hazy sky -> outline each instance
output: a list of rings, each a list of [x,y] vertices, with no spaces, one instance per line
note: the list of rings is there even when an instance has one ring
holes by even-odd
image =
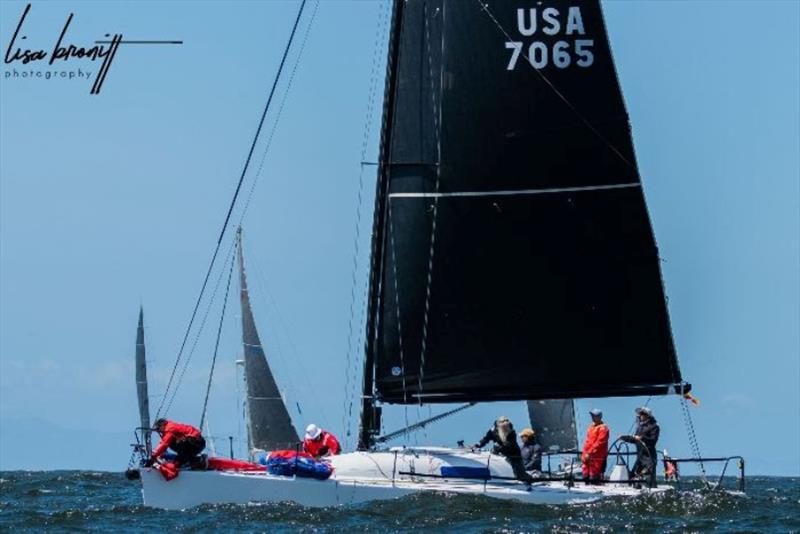
[[[133,371],[135,329],[139,304],[144,305],[153,408],[159,403],[296,11],[297,2],[69,2],[35,2],[24,24],[25,48],[51,50],[69,13],[75,13],[65,41],[88,46],[108,33],[141,40],[184,40],[184,45],[122,45],[98,95],[89,95],[100,62],[3,64],[0,86],[0,468],[124,468],[137,415]],[[661,255],[674,332],[683,373],[703,403],[692,411],[702,453],[746,455],[751,473],[800,475],[800,4],[796,2],[607,2],[603,3],[611,43],[630,116],[645,191]],[[359,175],[367,121],[366,161],[374,161],[382,90],[387,7],[376,2],[321,1],[263,164],[257,173],[315,4],[310,2],[244,189],[245,200],[257,174],[259,179],[244,220],[245,251],[256,319],[275,374],[285,391],[298,429],[313,421],[339,434],[350,447],[357,411],[348,414],[359,344],[348,352],[356,214],[361,189],[361,218],[354,325],[356,337],[363,332],[362,297],[375,175],[371,167]],[[234,360],[241,354],[237,301],[230,301],[210,403],[210,434],[242,443]],[[169,414],[179,420],[198,423],[221,301],[218,295]],[[411,443],[454,444],[457,439],[475,441],[500,412],[511,416],[519,429],[526,424],[524,404],[520,402],[477,406],[410,439]],[[676,397],[651,400],[662,427],[661,446],[680,456],[691,453]],[[614,434],[627,432],[640,399],[580,400],[580,414],[597,405],[605,410]],[[0,45],[4,54],[26,3],[0,2]],[[385,409],[387,431],[429,414],[429,408]],[[79,71],[92,77],[27,78],[22,71]],[[226,237],[221,255],[225,261],[230,239]]]

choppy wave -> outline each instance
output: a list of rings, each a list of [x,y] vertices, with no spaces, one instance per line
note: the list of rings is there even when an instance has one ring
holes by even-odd
[[[748,491],[745,497],[693,488],[671,493],[569,506],[530,505],[475,496],[436,494],[420,494],[396,500],[364,504],[359,506],[316,509],[289,504],[235,505],[205,506],[181,512],[156,510],[142,507],[139,483],[125,480],[122,474],[78,471],[53,471],[49,472],[0,472],[0,529],[12,531],[113,531],[117,533],[178,530],[194,532],[225,531],[258,532],[408,532],[421,529],[434,532],[636,532],[800,532],[800,478],[756,477],[748,480]]]

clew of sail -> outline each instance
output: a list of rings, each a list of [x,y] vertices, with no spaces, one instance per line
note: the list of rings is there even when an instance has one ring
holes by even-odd
[[[246,387],[246,402],[248,422],[249,448],[252,452],[255,449],[267,451],[294,447],[299,440],[297,433],[269,366],[256,328],[249,297],[242,249],[241,228],[237,233],[237,254],[239,269],[240,291],[244,361],[244,371]]]
[[[146,356],[143,319],[143,308],[140,307],[138,322],[136,341],[135,362],[135,375],[138,405],[140,420],[140,427],[144,429],[150,429],[150,419]],[[149,432],[145,431],[143,433],[145,443],[145,447],[148,454],[151,452],[151,440]]]

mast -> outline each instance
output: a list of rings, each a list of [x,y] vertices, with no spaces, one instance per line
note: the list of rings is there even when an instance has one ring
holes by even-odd
[[[374,439],[380,431],[380,408],[375,405],[373,393],[374,387],[374,360],[380,293],[381,274],[383,267],[384,239],[386,216],[386,203],[389,181],[388,172],[389,154],[391,150],[391,140],[392,122],[395,105],[396,70],[399,53],[399,42],[402,28],[403,0],[394,0],[392,18],[390,29],[380,146],[379,151],[379,165],[374,214],[371,253],[371,260],[365,346],[365,355],[361,410],[358,445],[358,450],[369,450],[374,444]]]
[[[140,420],[140,427],[144,429],[150,429],[150,421],[148,387],[146,363],[146,353],[144,337],[143,314],[143,308],[140,306],[137,331],[135,358],[135,372],[137,395]],[[151,451],[151,440],[149,432],[145,431],[143,433],[147,454],[149,455]]]
[[[248,424],[248,441],[251,455],[254,449],[266,451],[280,449],[293,448],[299,439],[267,361],[256,327],[250,303],[242,250],[241,227],[237,231],[237,254],[239,269],[241,311],[242,317],[242,340],[243,344],[246,405]]]

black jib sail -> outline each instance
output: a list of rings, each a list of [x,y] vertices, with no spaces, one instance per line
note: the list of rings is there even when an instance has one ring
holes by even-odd
[[[146,359],[146,355],[143,320],[143,308],[140,307],[138,322],[136,341],[135,362],[135,374],[137,395],[140,419],[140,428],[145,429],[150,429],[150,416]],[[151,443],[150,432],[144,431],[143,433],[146,451],[150,454],[151,448]]]
[[[578,449],[577,431],[574,408],[574,401],[570,399],[550,399],[548,400],[532,400],[527,402],[530,422],[532,428],[535,432],[537,441],[545,450],[554,451],[569,451]]]
[[[240,229],[237,235],[237,253],[239,268],[245,378],[246,386],[246,402],[248,422],[249,449],[270,450],[294,448],[299,439],[267,361],[255,324],[250,303],[244,264]]]
[[[646,208],[627,115],[613,63],[599,1],[409,0],[395,3],[385,101],[371,269],[365,399],[394,403],[483,401],[661,394],[684,388],[674,348],[660,272],[659,257]]]

